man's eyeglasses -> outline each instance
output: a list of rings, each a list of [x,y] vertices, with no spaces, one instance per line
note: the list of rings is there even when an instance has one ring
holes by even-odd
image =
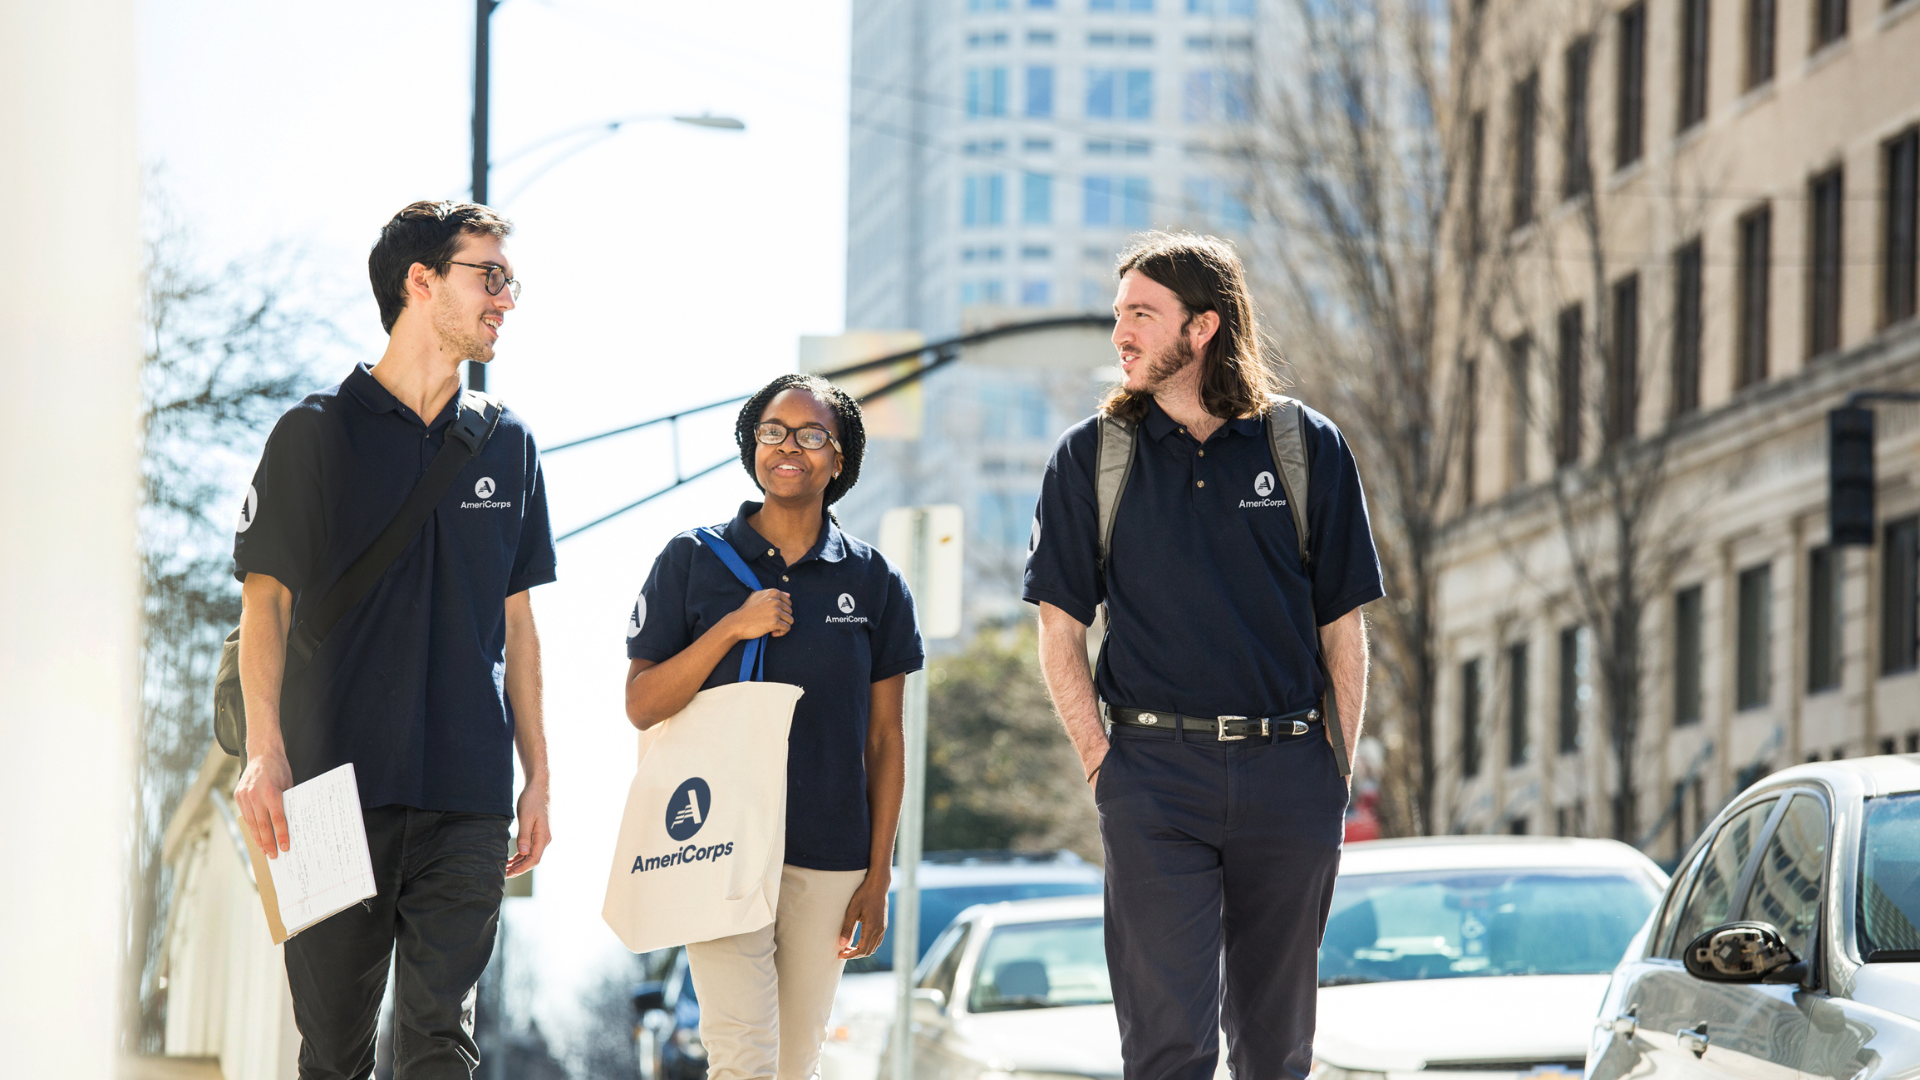
[[[450,264],[486,270],[485,288],[490,295],[499,295],[503,289],[510,289],[512,299],[517,301],[521,292],[521,283],[516,279],[507,278],[505,269],[496,265],[478,264],[449,260]]]
[[[818,426],[805,426],[791,429],[778,422],[762,422],[754,428],[757,441],[762,445],[777,446],[784,444],[790,432],[799,446],[808,450],[817,450],[831,444],[836,451],[841,451],[840,443],[825,429]]]

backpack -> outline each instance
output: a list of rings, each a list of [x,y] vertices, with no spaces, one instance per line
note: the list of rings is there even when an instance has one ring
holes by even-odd
[[[1306,417],[1300,401],[1274,394],[1262,418],[1277,476],[1295,523],[1302,569],[1311,572],[1312,552],[1308,512],[1310,459],[1305,434]],[[1137,453],[1138,423],[1103,414],[1098,423],[1099,434],[1095,462],[1098,539],[1095,568],[1103,575],[1117,513]],[[1351,770],[1340,725],[1334,686],[1316,637],[1314,653],[1325,687],[1322,709],[1327,737],[1342,777],[1350,775]]]

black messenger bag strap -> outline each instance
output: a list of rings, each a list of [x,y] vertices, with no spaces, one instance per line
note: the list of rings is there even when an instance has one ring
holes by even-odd
[[[306,664],[335,625],[365,596],[418,534],[461,470],[485,448],[500,420],[503,409],[496,400],[474,391],[463,391],[459,409],[447,433],[442,447],[391,522],[338,580],[312,613],[292,630],[288,639],[289,655]]]

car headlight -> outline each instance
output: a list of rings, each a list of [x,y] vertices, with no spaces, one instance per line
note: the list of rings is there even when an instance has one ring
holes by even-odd
[[[697,1060],[704,1060],[707,1056],[707,1052],[696,1028],[680,1028],[673,1033],[672,1040],[676,1048],[686,1057]]]

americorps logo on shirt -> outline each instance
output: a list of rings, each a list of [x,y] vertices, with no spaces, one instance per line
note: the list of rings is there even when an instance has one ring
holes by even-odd
[[[683,782],[668,800],[665,815],[666,831],[674,842],[686,842],[702,829],[711,815],[712,797],[709,786],[702,778],[692,777]],[[716,860],[732,854],[733,841],[724,841],[705,845],[688,844],[660,855],[636,855],[629,873],[657,870]]]
[[[646,599],[643,591],[637,598],[627,627],[626,636],[629,640],[636,637],[641,631],[645,624],[646,614]]]
[[[1262,471],[1254,479],[1254,492],[1259,498],[1255,500],[1240,500],[1239,508],[1283,507],[1287,505],[1286,500],[1267,498],[1275,491],[1276,479],[1272,472]]]
[[[851,594],[842,592],[837,599],[837,607],[844,614],[839,617],[828,615],[824,622],[831,623],[868,623],[867,616],[854,614],[857,604]]]
[[[500,509],[511,508],[512,504],[510,500],[493,501],[492,497],[496,491],[495,481],[490,477],[482,476],[474,486],[475,497],[480,501],[472,502],[461,502],[460,507],[464,509]]]
[[[245,533],[252,525],[257,515],[258,507],[258,496],[255,487],[250,484],[241,508],[236,526],[236,533]]]

